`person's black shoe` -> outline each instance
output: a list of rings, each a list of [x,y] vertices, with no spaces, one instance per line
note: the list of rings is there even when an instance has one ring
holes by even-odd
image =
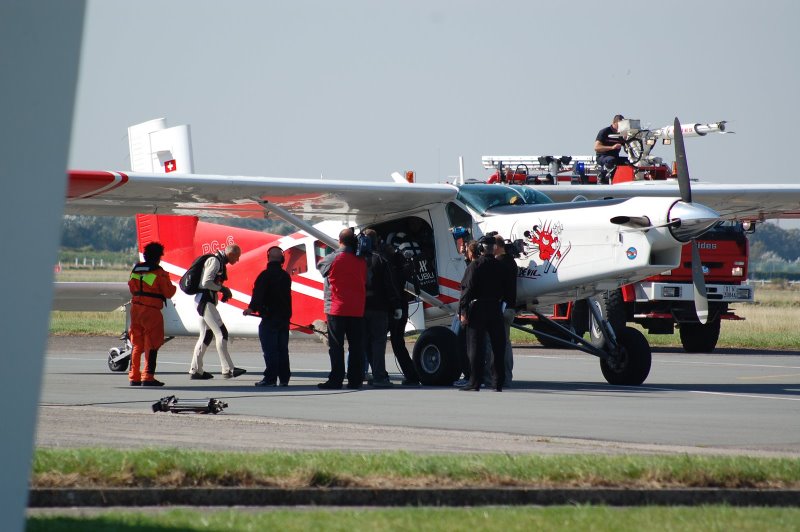
[[[129,381],[129,385],[132,386],[141,386],[141,381]]]
[[[277,383],[273,381],[269,381],[265,380],[261,379],[263,380],[254,383],[255,386],[260,387],[276,387]]]
[[[213,377],[212,373],[206,372],[202,372],[204,373],[194,373],[190,374],[190,379],[193,380],[205,380],[212,379]]]
[[[281,387],[288,387],[289,385],[288,381],[286,382],[282,382],[278,385]]]
[[[496,388],[495,386],[495,391],[497,392],[501,392],[503,391],[503,387],[501,386],[497,386]]]
[[[233,369],[227,372],[222,374],[223,378],[228,379],[237,377],[242,375],[246,373],[247,370],[245,369],[234,367]]]
[[[480,387],[472,385],[469,385],[459,388],[460,391],[471,391],[478,392],[480,391]]]
[[[416,387],[422,386],[421,385],[420,381],[411,379],[405,379],[401,382],[401,386]]]
[[[160,386],[164,386],[164,383],[155,379],[151,380],[142,381],[140,386],[156,387]]]
[[[326,381],[324,382],[316,384],[319,389],[330,389],[337,390],[342,389],[342,383],[337,383],[330,381]]]
[[[348,382],[347,386],[346,384],[347,389],[361,389],[363,385],[363,383],[353,382]]]

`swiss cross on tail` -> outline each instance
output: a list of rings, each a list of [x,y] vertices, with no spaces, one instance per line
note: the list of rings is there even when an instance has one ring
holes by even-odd
[[[175,158],[171,160],[169,160],[164,163],[164,167],[165,173],[168,173],[173,172],[177,170],[177,166]]]

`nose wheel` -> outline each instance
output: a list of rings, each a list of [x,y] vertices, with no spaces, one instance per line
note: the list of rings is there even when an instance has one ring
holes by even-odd
[[[124,342],[122,346],[110,348],[108,354],[108,367],[113,372],[123,372],[127,371],[130,363],[131,344],[127,334],[123,334],[121,338]]]
[[[616,348],[612,348],[608,358],[600,358],[600,365],[603,376],[609,384],[620,385],[641,385],[648,377],[652,361],[652,352],[645,336],[639,330],[626,326],[618,335]]]

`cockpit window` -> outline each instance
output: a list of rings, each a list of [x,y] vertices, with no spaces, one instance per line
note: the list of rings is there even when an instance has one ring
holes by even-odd
[[[512,205],[537,204],[546,204],[553,203],[551,199],[544,194],[532,188],[518,185],[486,184],[467,184],[461,186],[457,197],[462,202],[481,215],[493,208]]]

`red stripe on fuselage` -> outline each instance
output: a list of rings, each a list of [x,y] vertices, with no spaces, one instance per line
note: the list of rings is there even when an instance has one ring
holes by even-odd
[[[80,199],[89,198],[118,187],[128,182],[128,176],[122,173],[107,172],[101,171],[68,171],[68,180],[67,199]]]
[[[447,288],[460,291],[461,287],[460,283],[444,277],[440,276],[438,280],[440,285]]]

